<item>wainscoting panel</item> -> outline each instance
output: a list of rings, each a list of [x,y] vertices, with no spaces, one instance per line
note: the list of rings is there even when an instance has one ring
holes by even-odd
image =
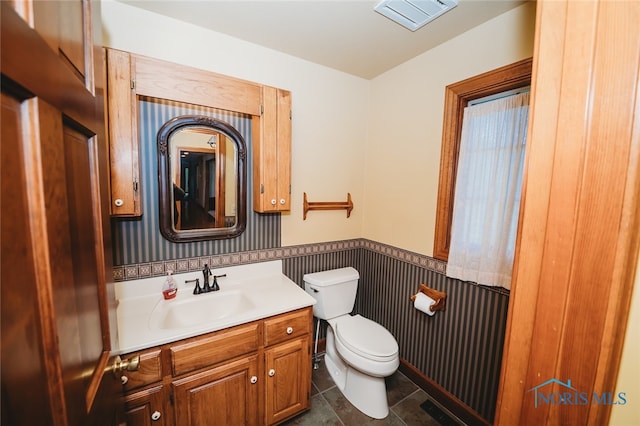
[[[113,219],[113,232],[114,262],[115,266],[189,258],[210,255],[280,247],[280,213],[259,215],[253,211],[252,196],[247,196],[247,228],[238,238],[187,243],[172,243],[162,237],[159,230],[158,195],[157,132],[166,121],[177,116],[190,114],[205,115],[225,121],[235,127],[243,137],[247,145],[247,194],[252,194],[252,136],[251,117],[247,115],[164,100],[141,98],[139,102],[139,126],[142,203],[144,213],[141,219]]]
[[[361,279],[356,306],[357,312],[385,326],[397,339],[400,349],[400,355],[434,381],[489,421],[493,420],[496,400],[507,314],[508,296],[498,291],[448,278],[444,275],[375,251],[363,250],[360,263]],[[416,292],[420,282],[447,294],[446,310],[429,316],[415,309],[409,297]]]

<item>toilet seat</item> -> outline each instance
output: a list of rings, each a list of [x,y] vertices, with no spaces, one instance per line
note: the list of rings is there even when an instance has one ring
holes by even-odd
[[[343,346],[354,353],[371,361],[384,362],[392,361],[398,357],[398,346],[397,342],[391,333],[381,325],[373,321],[359,315],[352,316],[346,315],[339,320],[335,325],[335,331],[336,337]]]

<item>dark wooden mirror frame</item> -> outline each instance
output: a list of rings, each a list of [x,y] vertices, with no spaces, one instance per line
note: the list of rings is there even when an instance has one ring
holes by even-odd
[[[171,242],[189,242],[233,238],[238,236],[246,229],[246,196],[247,192],[246,183],[247,176],[246,155],[246,144],[241,134],[232,126],[225,122],[206,116],[187,115],[174,118],[166,122],[159,131],[157,137],[159,212],[159,222],[161,234]],[[172,196],[171,167],[169,155],[169,142],[172,134],[186,127],[207,127],[225,134],[232,139],[237,148],[236,165],[237,169],[236,196],[236,221],[233,227],[192,229],[176,231],[172,225]]]

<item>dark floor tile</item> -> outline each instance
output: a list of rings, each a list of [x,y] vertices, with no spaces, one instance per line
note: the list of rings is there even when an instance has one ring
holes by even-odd
[[[311,406],[310,410],[290,420],[283,423],[283,425],[292,426],[294,425],[299,426],[332,425],[338,426],[342,426],[342,423],[328,403],[320,393],[311,398]]]
[[[403,400],[399,403],[393,406],[391,409],[407,426],[439,426],[439,423],[425,412],[420,406],[428,397],[426,393],[423,390],[419,389]]]
[[[346,426],[377,425],[392,425],[403,426],[404,424],[397,416],[396,414],[390,411],[389,415],[384,419],[374,419],[366,415],[353,406],[340,391],[336,386],[322,393],[324,397],[343,423]]]
[[[336,385],[330,376],[325,364],[324,359],[320,363],[318,369],[312,369],[312,382],[317,388],[320,393]]]
[[[393,406],[417,390],[418,386],[408,379],[405,375],[398,371],[397,371],[392,375],[384,379],[385,381],[387,392],[387,397],[389,406]]]

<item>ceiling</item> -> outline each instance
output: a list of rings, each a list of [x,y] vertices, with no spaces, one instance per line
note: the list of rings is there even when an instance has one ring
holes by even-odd
[[[372,10],[379,0],[260,0],[256,1],[188,0],[118,0],[124,3],[199,26],[357,76],[370,79],[484,22],[522,4],[522,0],[459,0],[458,5],[414,33]]]

